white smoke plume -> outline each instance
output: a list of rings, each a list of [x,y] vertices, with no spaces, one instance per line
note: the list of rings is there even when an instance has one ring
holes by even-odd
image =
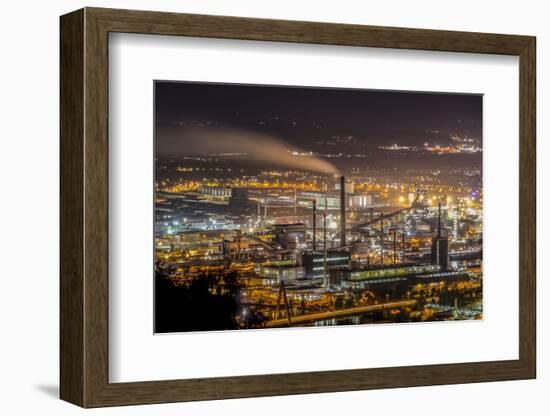
[[[332,164],[327,161],[315,156],[294,156],[291,152],[305,153],[303,150],[274,136],[250,131],[232,128],[224,128],[208,126],[197,128],[188,128],[180,126],[174,126],[169,129],[162,129],[158,132],[157,143],[157,156],[186,156],[190,157],[217,154],[246,154],[247,162],[259,164],[264,163],[272,163],[291,169],[298,169],[327,174],[339,174],[338,169]]]

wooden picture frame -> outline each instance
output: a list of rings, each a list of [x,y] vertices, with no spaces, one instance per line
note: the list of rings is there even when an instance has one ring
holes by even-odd
[[[535,37],[524,36],[458,32],[214,16],[91,8],[86,8],[62,16],[60,22],[61,38],[60,51],[61,77],[60,106],[61,160],[60,377],[60,395],[62,399],[83,407],[93,407],[327,392],[525,379],[536,378],[536,277],[535,110]],[[515,360],[298,373],[123,383],[110,383],[108,377],[108,67],[108,35],[115,32],[286,42],[511,55],[519,56],[520,74],[520,150],[520,194],[519,313],[519,359]]]

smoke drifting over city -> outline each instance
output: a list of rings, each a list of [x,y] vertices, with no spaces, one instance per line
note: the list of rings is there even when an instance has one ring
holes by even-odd
[[[306,151],[277,137],[248,130],[225,127],[217,127],[187,128],[179,125],[175,125],[160,130],[158,134],[162,137],[162,144],[157,152],[157,156],[164,157],[171,157],[181,154],[182,149],[185,149],[185,156],[189,157],[212,156],[224,156],[228,158],[235,157],[263,167],[267,163],[290,169],[297,169],[326,174],[339,174],[339,170],[332,164],[317,157],[308,155]],[[304,156],[295,158],[296,154]]]

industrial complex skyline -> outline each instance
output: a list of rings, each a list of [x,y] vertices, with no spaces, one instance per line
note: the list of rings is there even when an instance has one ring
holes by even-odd
[[[258,328],[475,319],[482,319],[482,96],[474,95],[156,81],[155,88],[155,332],[174,332]]]

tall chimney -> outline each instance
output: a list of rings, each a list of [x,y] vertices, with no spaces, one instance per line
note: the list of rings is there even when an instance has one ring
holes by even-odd
[[[439,202],[438,205],[438,232],[437,237],[440,238],[441,236],[441,202]]]
[[[315,253],[316,250],[316,198],[312,199],[313,215],[313,231],[312,248]]]
[[[264,218],[267,223],[267,217],[268,211],[267,213],[268,206],[267,208],[268,202],[268,194],[267,190],[265,190],[264,195]]]
[[[393,231],[393,264],[395,265],[397,262],[397,228],[394,228]]]
[[[327,214],[328,200],[327,196],[328,188],[327,184],[325,182],[324,191],[324,201],[323,224],[323,264],[324,282],[324,286],[327,287],[329,285],[327,273]]]
[[[369,260],[370,252],[370,233],[369,229],[366,230],[367,238],[367,268],[371,267],[370,266],[370,258]]]
[[[402,229],[402,263],[405,263],[405,229]]]
[[[341,175],[340,180],[340,238],[342,247],[346,245],[346,206],[345,183],[345,177]]]
[[[384,252],[384,238],[383,217],[383,213],[381,210],[380,215],[380,265],[383,266],[384,264],[384,260],[383,256]]]

